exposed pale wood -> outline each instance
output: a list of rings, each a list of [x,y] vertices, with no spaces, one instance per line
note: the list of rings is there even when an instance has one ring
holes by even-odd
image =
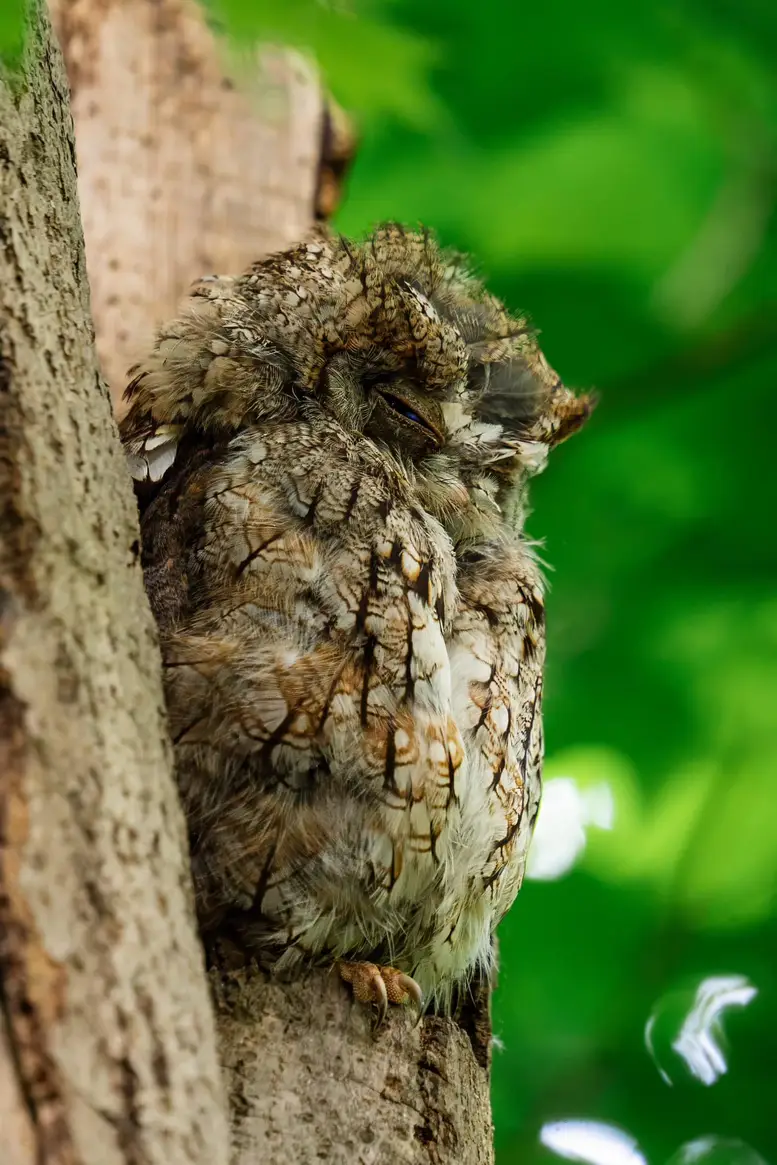
[[[275,48],[230,62],[218,48],[194,0],[52,0],[52,12],[67,64],[77,136],[79,185],[99,358],[117,404],[126,382],[126,371],[158,322],[170,316],[191,282],[204,273],[240,271],[253,258],[296,241],[312,220],[324,113],[321,92],[310,66],[297,54]]]
[[[134,503],[106,390],[97,376],[73,159],[73,141],[62,58],[51,45],[45,7],[34,18],[23,82],[0,82],[0,804],[0,1113],[0,1161],[55,1165],[224,1165],[228,1149],[213,1022],[201,952],[194,930],[183,823],[170,771],[155,632],[143,590]]]

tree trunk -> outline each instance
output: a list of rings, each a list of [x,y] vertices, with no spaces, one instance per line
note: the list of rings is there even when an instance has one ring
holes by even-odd
[[[83,218],[99,359],[117,403],[126,383],[126,370],[149,343],[155,326],[170,316],[192,280],[204,274],[240,271],[252,257],[294,242],[311,222],[322,113],[321,97],[310,67],[298,56],[276,50],[263,52],[259,70],[255,61],[235,62],[236,81],[224,74],[216,45],[197,5],[188,0],[53,0],[49,3],[66,62],[72,93]]]
[[[0,1161],[221,1165],[228,1155],[207,982],[193,923],[182,821],[170,774],[156,641],[141,582],[132,496],[93,349],[65,85],[43,14],[30,41],[24,93],[0,84],[0,805]],[[124,366],[193,278],[208,270],[237,271],[264,251],[288,244],[332,204],[344,153],[309,66],[276,51],[267,70],[238,88],[222,74],[215,45],[198,11],[185,0],[58,0],[54,10],[70,74],[78,139],[79,181],[99,351],[115,392],[122,385]],[[223,968],[209,973],[230,1118],[233,1165],[336,1163],[476,1165],[492,1162],[486,1006],[464,1023],[429,1016],[419,1024],[397,1009],[374,1035],[371,1017],[334,976],[317,973],[292,984],[269,981],[256,970]]]
[[[113,1165],[227,1162],[227,1137],[213,1023],[202,959],[194,928],[184,826],[171,775],[156,636],[142,584],[134,503],[106,391],[97,374],[73,159],[74,150],[65,74],[42,5],[32,18],[23,79],[0,80],[0,912],[0,1004],[4,1031],[1,1055],[3,1161]]]

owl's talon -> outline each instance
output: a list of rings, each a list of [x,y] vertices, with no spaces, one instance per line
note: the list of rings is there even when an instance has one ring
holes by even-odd
[[[354,998],[360,1002],[374,1004],[378,1011],[378,1025],[382,1024],[388,1014],[388,1003],[400,1005],[411,1001],[418,1010],[420,1017],[423,1001],[423,995],[420,987],[413,978],[395,968],[382,966],[367,962],[339,962],[338,967],[341,978],[352,986]]]
[[[369,982],[373,992],[373,1001],[377,1008],[377,1026],[381,1026],[387,1017],[388,1009],[388,994],[386,984],[379,972],[379,968],[375,968],[376,972]]]
[[[397,981],[400,987],[404,990],[405,994],[403,1002],[411,1001],[419,1013],[419,1018],[422,1013],[423,1005],[423,994],[419,985],[412,977],[402,973],[399,973]]]

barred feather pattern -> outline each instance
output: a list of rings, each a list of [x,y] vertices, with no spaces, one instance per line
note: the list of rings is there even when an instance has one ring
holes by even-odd
[[[204,928],[229,925],[256,957],[279,972],[294,972],[308,961],[367,959],[399,967],[443,1008],[476,971],[491,970],[494,929],[519,891],[540,794],[545,636],[542,578],[524,527],[526,481],[543,466],[549,449],[584,423],[593,402],[566,389],[545,361],[529,326],[488,295],[461,257],[442,251],[431,236],[387,225],[359,244],[320,233],[251,267],[243,276],[203,279],[132,374],[122,435],[141,504],[144,572],[161,639],[177,777],[189,827],[198,912]]]

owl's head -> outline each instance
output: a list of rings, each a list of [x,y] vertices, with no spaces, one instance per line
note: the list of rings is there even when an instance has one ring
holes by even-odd
[[[409,478],[429,511],[467,535],[521,494],[523,480],[543,467],[548,450],[580,428],[594,405],[591,396],[574,396],[547,364],[525,319],[512,317],[473,274],[462,256],[442,250],[428,233],[412,233],[390,223],[358,244],[322,233],[254,264],[243,276],[206,279],[196,285],[179,318],[160,330],[151,354],[136,368],[126,395],[131,405],[121,427],[134,477],[160,480],[173,462],[181,436],[190,431],[218,439],[265,420],[285,421],[325,410],[348,431],[367,437]]]

